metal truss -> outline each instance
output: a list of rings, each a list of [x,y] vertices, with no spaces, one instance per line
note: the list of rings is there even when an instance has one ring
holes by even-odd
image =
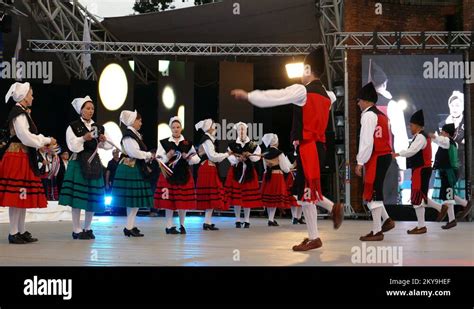
[[[343,30],[343,16],[344,0],[315,0],[319,18],[319,25],[323,44],[325,45],[325,56],[327,79],[329,89],[334,90],[334,85],[338,83],[341,87],[344,79],[344,51],[336,48],[335,39],[337,38],[332,33],[341,33]],[[345,207],[344,212],[346,216],[354,215],[354,211],[350,204],[350,185],[346,183],[346,162],[349,162],[348,146],[346,142],[344,150],[345,154],[343,157],[334,153],[337,172],[335,179],[335,197],[337,202],[344,200]],[[333,131],[336,132],[336,125],[335,112],[339,111],[343,112],[345,109],[344,103],[345,101],[343,97],[338,97],[331,110],[331,114],[333,127]],[[348,119],[346,113],[345,120]]]
[[[118,41],[116,37],[107,30],[96,17],[85,8],[76,0],[71,1],[51,0],[28,0],[23,2],[28,11],[29,15],[33,18],[44,36],[47,40],[74,41],[82,41],[84,22],[86,16],[91,25],[91,40],[102,42],[114,42]],[[97,75],[95,69],[91,68],[85,73],[82,69],[81,56],[84,51],[83,49],[74,53],[58,53],[57,55],[68,77],[72,77],[80,79],[97,79]],[[135,74],[141,81],[146,83],[150,79],[156,79],[156,74],[150,71],[140,60],[135,58]],[[115,56],[120,59],[120,54]]]
[[[340,50],[352,49],[359,50],[379,50],[418,49],[424,50],[429,49],[473,49],[473,44],[474,32],[466,31],[428,31],[426,32],[336,32],[331,34],[334,38],[333,44],[335,49]]]
[[[86,44],[90,50],[89,53],[97,54],[130,55],[138,56],[142,55],[163,56],[292,56],[305,54],[315,48],[325,44],[223,44],[189,43],[152,43],[130,42],[100,42],[98,41],[87,43],[80,41],[46,40],[29,40],[29,47],[32,51],[39,52],[48,52],[70,54],[76,54],[83,53]]]

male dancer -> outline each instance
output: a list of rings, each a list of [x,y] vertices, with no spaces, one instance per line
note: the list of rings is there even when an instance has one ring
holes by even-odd
[[[383,187],[386,174],[392,160],[392,149],[390,141],[390,129],[388,117],[375,107],[378,97],[374,85],[370,82],[360,90],[357,101],[362,112],[361,119],[361,128],[359,146],[359,151],[357,155],[357,165],[355,170],[356,175],[361,176],[363,168],[365,168],[363,197],[372,214],[373,224],[372,230],[369,234],[360,237],[360,241],[380,241],[384,239],[383,230],[387,231],[395,227],[394,220],[388,219],[384,222],[384,229],[381,222],[382,216],[382,212],[386,212],[383,201]]]
[[[240,89],[233,90],[231,93],[236,99],[245,100],[258,107],[263,108],[290,104],[294,104],[293,109],[293,127],[291,135],[291,139],[297,150],[298,155],[297,160],[298,168],[295,183],[298,198],[302,205],[304,215],[307,223],[308,235],[300,244],[293,247],[293,251],[305,251],[318,248],[322,246],[317,226],[317,212],[316,203],[327,209],[332,217],[335,229],[339,228],[343,220],[343,207],[341,203],[334,204],[322,195],[320,180],[320,169],[323,162],[325,149],[325,133],[329,117],[329,113],[332,101],[319,78],[324,73],[324,49],[318,49],[307,55],[304,62],[305,66],[305,71],[302,77],[302,84],[295,84],[284,89],[260,91],[256,90],[249,93]]]

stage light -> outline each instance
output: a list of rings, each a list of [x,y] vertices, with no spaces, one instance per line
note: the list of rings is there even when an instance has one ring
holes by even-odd
[[[159,68],[159,72],[163,74],[164,73],[168,71],[170,63],[170,61],[166,60],[159,60],[158,64]]]
[[[186,106],[182,105],[178,108],[178,117],[181,119],[182,123],[182,127],[184,130],[185,124],[185,107]]]
[[[110,195],[105,195],[104,198],[104,202],[105,206],[109,206],[112,205],[113,197]]]
[[[300,78],[303,76],[304,68],[304,64],[301,62],[297,62],[299,63],[289,63],[285,65],[288,77],[291,79],[296,78]]]
[[[336,97],[344,97],[345,91],[343,86],[336,86],[335,85],[334,90]]]
[[[168,124],[166,123],[160,123],[158,126],[158,141],[163,140],[161,139],[169,138],[172,134],[171,130]]]
[[[162,95],[162,99],[164,106],[168,109],[172,109],[174,106],[176,98],[175,93],[172,87],[170,86],[165,86]]]
[[[405,109],[409,106],[408,105],[407,101],[402,99],[403,100],[399,100],[398,103],[399,106],[401,110],[407,110]]]
[[[111,121],[104,124],[104,126],[108,140],[109,138],[116,146],[121,146],[122,133],[120,128],[115,122]],[[113,149],[107,150],[99,148],[98,152],[103,166],[105,167],[107,166],[109,161],[112,160],[113,156]],[[118,150],[122,151],[121,149]]]
[[[125,72],[121,66],[115,63],[111,63],[105,67],[101,74],[99,81],[99,94],[102,102],[105,108],[110,111],[114,111],[119,109],[124,103],[128,93],[128,83],[127,78]]]
[[[129,60],[129,62],[128,62],[130,67],[133,72],[135,68],[135,64],[134,60]]]

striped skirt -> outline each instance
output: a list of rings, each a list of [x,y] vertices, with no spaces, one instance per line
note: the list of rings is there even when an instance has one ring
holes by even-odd
[[[113,207],[130,208],[153,208],[154,206],[153,194],[150,183],[144,179],[144,178],[138,164],[135,164],[133,167],[125,164],[119,164],[116,172],[112,189],[113,202],[112,203]]]
[[[99,177],[98,179],[84,179],[79,161],[72,160],[69,161],[67,170],[63,182],[59,199],[59,204],[62,205],[87,211],[100,213],[105,211],[104,199],[105,187],[103,177]]]

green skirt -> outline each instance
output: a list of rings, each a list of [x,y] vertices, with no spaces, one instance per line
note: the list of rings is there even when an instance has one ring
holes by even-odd
[[[140,170],[138,164],[133,167],[124,164],[120,164],[117,168],[112,188],[113,203],[113,207],[144,208],[153,208],[154,205],[153,194],[150,183],[144,179]]]
[[[59,200],[59,205],[70,206],[73,208],[83,209],[87,211],[100,213],[105,211],[104,200],[105,189],[104,181],[102,176],[97,179],[90,180],[84,178],[81,169],[80,163],[75,160],[69,161],[67,170],[65,175],[60,193]]]

